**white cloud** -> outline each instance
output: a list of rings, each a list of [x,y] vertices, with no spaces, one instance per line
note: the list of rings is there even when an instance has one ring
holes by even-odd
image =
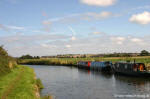
[[[133,15],[131,17],[129,20],[131,22],[133,22],[139,24],[146,25],[144,24],[149,24],[150,22],[150,12],[146,11],[145,12]]]
[[[117,0],[80,0],[80,2],[88,5],[95,6],[99,6],[103,7],[106,6],[110,6],[116,3]]]
[[[71,45],[66,45],[67,48],[71,48]]]
[[[113,35],[105,34],[106,35],[96,36],[92,36],[81,38],[83,37],[79,37],[77,38],[79,39],[72,42],[67,38],[71,38],[70,36],[56,35],[43,35],[17,36],[12,36],[0,37],[0,45],[3,45],[3,43],[5,47],[11,55],[18,56],[25,54],[38,55],[43,56],[43,55],[70,54],[74,54],[79,53],[77,54],[94,53],[104,53],[123,52],[139,52],[144,49],[146,50],[150,50],[150,46],[149,45],[150,41],[149,38],[150,36],[143,37],[139,37],[133,36],[129,37]],[[41,49],[39,50],[36,49]],[[146,45],[145,43],[146,41]]]
[[[111,40],[117,44],[119,44],[119,45],[123,44],[123,42],[127,39],[124,37],[111,37]]]
[[[14,26],[6,26],[7,28],[17,30],[24,30],[25,28],[24,27]]]
[[[43,25],[50,25],[55,22],[66,23],[73,23],[80,22],[84,20],[88,21],[95,20],[101,20],[112,17],[120,17],[121,15],[120,14],[116,14],[111,12],[106,11],[102,11],[100,12],[90,12],[80,13],[76,13],[68,15],[61,17],[51,18],[42,22]]]
[[[142,40],[138,38],[132,38],[131,41],[134,42],[142,42]]]
[[[15,26],[10,25],[6,25],[0,24],[0,29],[4,30],[5,31],[11,31],[14,30],[12,31],[17,30],[25,30],[25,27]]]
[[[76,38],[77,37],[73,36],[71,38],[72,41],[76,40]]]
[[[103,32],[93,32],[93,34],[101,34]]]
[[[146,43],[143,39],[139,38],[131,38],[131,40],[130,38],[131,42],[141,45],[147,45],[147,41]]]
[[[50,46],[47,44],[41,44],[41,46],[45,48],[49,48]]]
[[[116,39],[120,41],[124,41],[126,39],[123,37],[117,37]]]
[[[110,12],[104,11],[103,11],[99,13],[90,12],[88,13],[83,14],[86,15],[84,16],[94,19],[103,19],[108,18],[114,15]]]

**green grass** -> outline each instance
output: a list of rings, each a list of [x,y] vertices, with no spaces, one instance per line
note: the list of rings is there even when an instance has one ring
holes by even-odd
[[[39,89],[43,89],[44,87],[41,80],[39,79],[40,78],[36,79],[36,85],[37,85]]]
[[[147,66],[150,62],[150,56],[146,56],[142,57],[142,56],[140,57],[106,57],[108,58],[103,57],[89,58],[91,57],[85,58],[53,58],[45,59],[47,58],[43,59],[45,58],[41,59],[27,59],[19,60],[18,62],[19,64],[23,64],[38,65],[76,65],[78,61],[112,61],[113,63],[119,61],[128,61],[126,60],[134,61],[135,58],[136,62],[141,62],[146,64]]]
[[[10,84],[12,80],[16,78],[16,76],[19,74],[20,70],[19,72],[20,68],[15,68],[17,69],[11,70],[13,71],[4,76],[0,77],[0,96],[2,96],[2,95],[7,88],[9,84]]]
[[[1,99],[4,97],[7,97],[7,99],[40,99],[35,96],[36,90],[35,85],[37,84],[35,78],[34,80],[35,76],[33,69],[32,69],[28,67],[22,66],[18,66],[18,67],[12,70],[13,71],[4,76],[0,78],[0,95]]]

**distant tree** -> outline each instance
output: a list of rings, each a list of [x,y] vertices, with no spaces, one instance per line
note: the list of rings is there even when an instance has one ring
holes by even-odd
[[[33,57],[31,55],[27,54],[28,55],[24,55],[19,58],[21,59],[33,59]]]
[[[145,50],[142,50],[140,54],[142,56],[148,56],[149,54],[149,52]]]
[[[32,58],[36,59],[40,59],[40,57],[39,56],[35,56]]]
[[[7,51],[2,47],[4,46],[0,46],[0,56],[8,56],[8,55]]]
[[[19,58],[22,59],[40,59],[40,57],[38,56],[32,56],[28,54],[26,55],[24,55]]]
[[[40,57],[38,56],[35,58],[40,59]]]
[[[82,58],[86,58],[86,57],[85,53],[82,57]]]

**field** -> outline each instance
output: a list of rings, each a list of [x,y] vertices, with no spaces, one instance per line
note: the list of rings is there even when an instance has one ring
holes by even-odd
[[[138,57],[103,57],[89,58],[91,57],[87,58],[49,58],[33,59],[26,59],[18,60],[19,65],[20,64],[24,64],[37,65],[76,65],[78,61],[112,61],[114,63],[118,61],[133,61],[135,60],[137,62],[141,62],[146,64],[146,66],[149,66],[150,64],[150,56],[140,56]]]

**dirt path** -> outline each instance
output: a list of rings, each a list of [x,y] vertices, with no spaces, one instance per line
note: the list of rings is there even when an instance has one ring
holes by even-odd
[[[17,85],[17,84],[20,80],[23,75],[24,71],[24,68],[22,68],[20,72],[16,78],[11,82],[10,83],[6,89],[6,92],[5,90],[2,96],[1,99],[7,99],[8,96]]]

